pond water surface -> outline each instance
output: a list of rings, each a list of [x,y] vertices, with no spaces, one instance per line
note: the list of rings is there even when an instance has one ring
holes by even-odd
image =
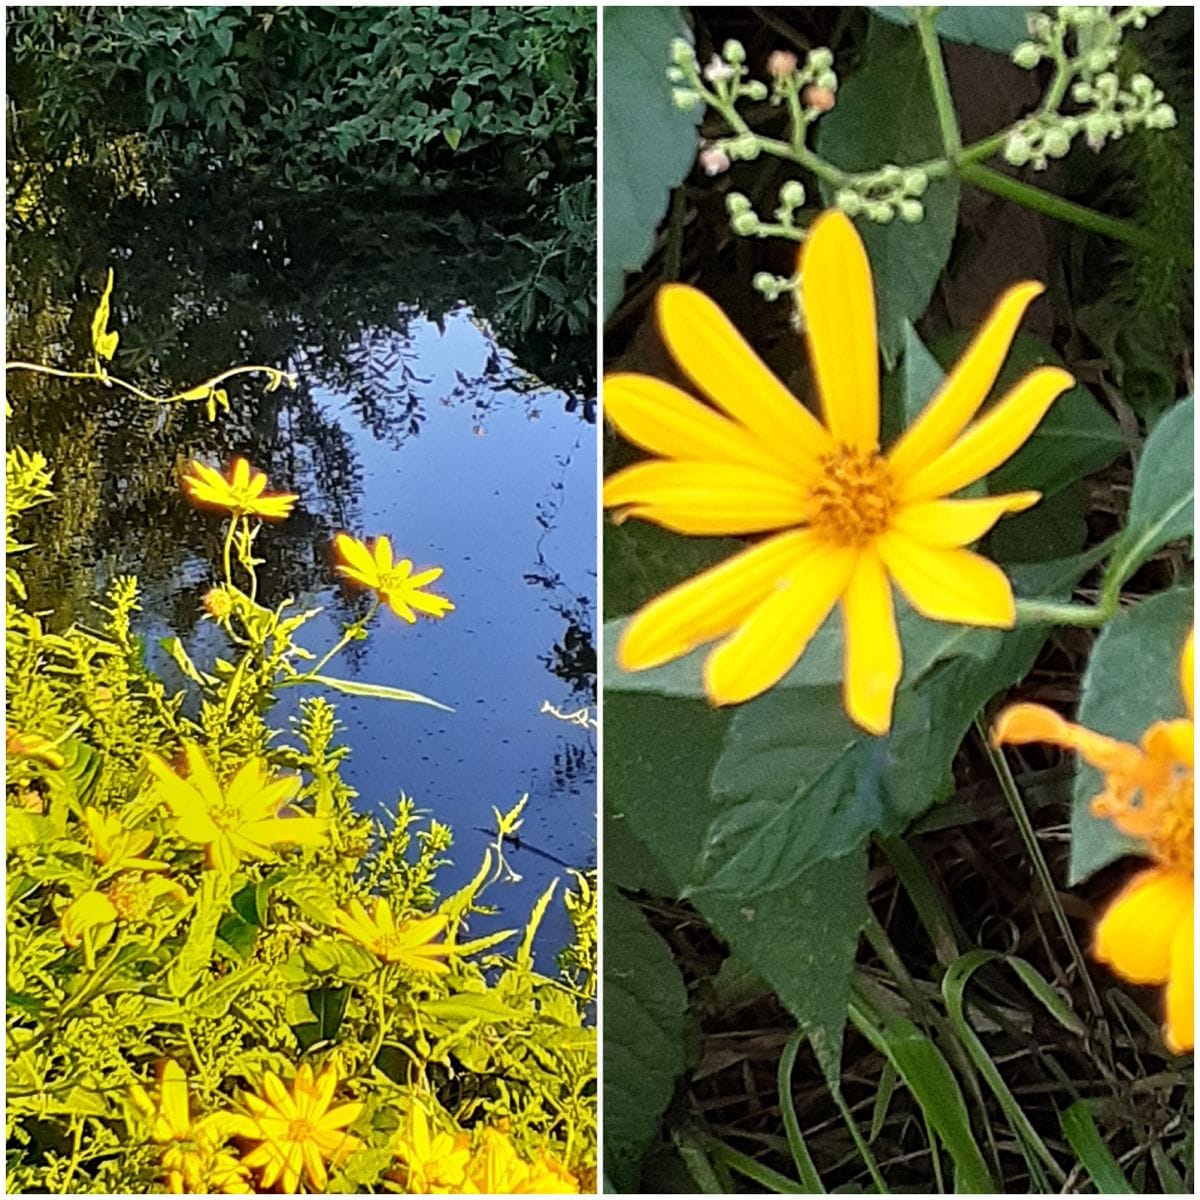
[[[209,426],[199,404],[167,414],[92,385],[11,377],[9,440],[46,453],[56,474],[57,505],[37,513],[31,533],[45,549],[29,579],[34,602],[70,618],[90,616],[86,597],[117,572],[138,573],[144,594],[142,625],[155,666],[166,664],[157,639],[178,632],[202,666],[224,648],[199,606],[219,563],[220,520],[189,508],[178,493],[178,469],[191,456],[223,467],[238,453],[269,473],[272,489],[296,491],[301,498],[293,517],[260,533],[262,599],[326,610],[302,630],[301,643],[321,653],[368,601],[336,581],[330,545],[334,532],[391,536],[398,555],[446,571],[435,587],[456,605],[444,619],[410,626],[384,609],[365,643],[354,645],[325,673],[420,691],[455,710],[332,694],[351,754],[342,770],[364,812],[391,810],[401,792],[454,831],[453,864],[438,877],[444,894],[474,874],[494,831],[493,806],[505,811],[529,793],[521,844],[506,851],[519,880],[487,893],[507,926],[519,924],[550,881],[595,863],[595,741],[593,729],[544,713],[547,702],[566,715],[595,704],[596,478],[593,380],[536,336],[510,352],[488,318],[506,281],[499,233],[465,217],[446,217],[456,242],[420,235],[429,225],[400,213],[365,217],[353,235],[310,202],[215,209],[182,193],[169,205],[125,199],[100,212],[69,208],[9,244],[9,353],[57,363],[86,361],[88,324],[105,263],[115,265],[114,323],[123,337],[114,372],[162,394],[240,362],[257,361],[294,371],[301,386],[265,397],[259,385],[231,389],[232,413]],[[547,956],[571,938],[565,911],[554,904],[538,943]],[[276,727],[298,711],[299,694],[288,689],[272,719]]]

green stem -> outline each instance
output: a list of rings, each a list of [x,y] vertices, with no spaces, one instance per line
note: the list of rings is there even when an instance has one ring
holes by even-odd
[[[308,681],[321,672],[326,665],[356,636],[357,631],[364,629],[371,621],[380,608],[380,600],[376,596],[367,614],[359,621],[348,626],[339,640],[317,664],[294,681],[289,682],[300,683]]]
[[[994,746],[981,719],[977,717],[973,723],[982,742],[1040,884],[1043,890],[1055,921],[1066,944],[1095,1016],[1099,1020],[1103,1020],[1103,1008],[1083,955],[1062,907],[1052,875],[1042,851],[1033,825],[1007,761],[1001,751]]]
[[[917,27],[926,64],[944,149],[948,158],[954,158],[962,148],[961,136],[950,90],[949,83],[935,25],[938,12],[937,8],[925,7],[917,17]]]
[[[1129,222],[1105,215],[976,163],[961,163],[956,171],[965,182],[1031,209],[1086,230],[1144,249],[1154,249],[1159,241],[1148,231]]]
[[[947,969],[960,957],[961,952],[951,916],[942,897],[930,877],[928,869],[904,837],[877,838],[879,844],[908,895],[924,928],[932,943],[938,962]]]
[[[1093,606],[1034,600],[1016,600],[1017,625],[1045,624],[1067,625],[1085,628],[1092,628],[1104,625],[1114,616],[1117,610],[1116,596],[1110,601],[1102,597],[1102,604]]]
[[[777,1072],[777,1083],[781,1113],[789,1146],[800,1177],[805,1194],[825,1194],[825,1189],[803,1136],[796,1113],[792,1085],[792,1076],[796,1058],[806,1036],[805,1030],[801,1027],[789,1038],[779,1062]]]
[[[231,552],[234,535],[238,518],[234,514],[230,520],[224,541],[223,552],[223,563],[226,582],[230,587],[234,586],[233,580]]]
[[[764,1190],[778,1194],[809,1194],[806,1187],[725,1144],[716,1138],[706,1138],[703,1142],[705,1151],[716,1161],[759,1184]]]

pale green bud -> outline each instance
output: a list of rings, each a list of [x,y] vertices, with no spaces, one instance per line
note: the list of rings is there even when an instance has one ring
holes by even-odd
[[[742,88],[742,94],[752,101],[760,101],[766,99],[768,92],[766,84],[760,81],[752,80],[746,83]]]
[[[1012,61],[1017,65],[1025,69],[1032,69],[1041,61],[1042,53],[1038,46],[1031,42],[1022,42],[1015,47],[1012,53]]]
[[[752,212],[747,211],[735,214],[731,217],[730,225],[734,233],[743,236],[751,236],[759,232],[760,222],[756,215]]]
[[[1047,41],[1052,31],[1052,24],[1050,18],[1042,13],[1029,14],[1027,24],[1030,35],[1040,41]]]
[[[692,46],[684,38],[677,38],[672,41],[670,49],[673,63],[678,67],[682,68],[691,67],[695,69],[696,64]]]
[[[918,169],[912,169],[905,172],[902,183],[903,191],[909,196],[917,197],[922,195],[928,187],[929,179],[925,171]]]
[[[686,80],[686,75],[680,68],[673,66],[667,69],[667,77],[670,82],[675,83],[682,83]]]
[[[803,184],[796,180],[790,180],[781,187],[779,194],[781,203],[789,209],[793,209],[804,204],[806,197],[806,192]]]
[[[1054,158],[1064,157],[1070,151],[1071,139],[1063,129],[1056,126],[1047,130],[1043,138],[1042,147],[1047,155]]]
[[[835,206],[852,218],[863,211],[863,201],[860,195],[852,189],[841,189],[835,194],[834,201]]]
[[[894,188],[902,183],[904,176],[904,172],[899,167],[894,164],[886,164],[880,170],[878,174],[880,182],[886,186]]]
[[[898,204],[899,217],[906,223],[913,224],[920,222],[924,215],[923,205],[919,201],[912,199],[901,199]]]
[[[1170,104],[1157,104],[1146,117],[1145,122],[1147,128],[1158,130],[1172,129],[1177,123],[1176,113]]]
[[[1085,103],[1091,100],[1095,94],[1091,84],[1081,81],[1075,84],[1072,89],[1072,98],[1079,103]]]
[[[1129,89],[1136,96],[1143,97],[1151,95],[1154,90],[1154,85],[1151,79],[1143,73],[1137,73],[1131,77],[1128,83]]]
[[[1030,162],[1032,147],[1028,139],[1019,133],[1014,133],[1007,139],[1003,151],[1004,159],[1012,165],[1020,167]]]
[[[685,88],[676,88],[672,90],[673,105],[680,111],[685,113],[694,110],[701,101],[701,97],[696,91]]]
[[[752,204],[748,197],[739,192],[730,192],[726,197],[726,209],[731,217],[744,213],[752,211]]]
[[[745,51],[743,45],[735,39],[729,39],[724,45],[722,52],[722,57],[728,62],[735,64],[742,64],[745,60]]]
[[[751,161],[757,158],[760,152],[760,145],[757,138],[752,135],[743,135],[727,143],[725,147],[731,159]]]
[[[880,224],[890,223],[895,215],[892,206],[888,203],[880,201],[867,203],[865,210],[867,216],[873,221]]]
[[[1104,71],[1114,60],[1116,52],[1110,48],[1099,47],[1089,52],[1086,59],[1086,67],[1093,72]]]
[[[837,90],[838,84],[837,74],[832,71],[824,71],[817,76],[814,82],[818,88],[834,92]]]
[[[817,73],[829,70],[832,66],[834,59],[832,51],[825,47],[817,47],[809,53],[807,59],[807,65],[812,72]]]

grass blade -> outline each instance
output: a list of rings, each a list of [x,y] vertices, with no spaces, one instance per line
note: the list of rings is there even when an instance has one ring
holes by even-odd
[[[1096,1126],[1090,1110],[1083,1101],[1076,1101],[1060,1117],[1063,1133],[1100,1194],[1134,1194],[1135,1190],[1126,1177]]]

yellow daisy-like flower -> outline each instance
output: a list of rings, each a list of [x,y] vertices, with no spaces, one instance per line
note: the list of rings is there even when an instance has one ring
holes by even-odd
[[[279,1182],[282,1192],[294,1193],[303,1174],[315,1192],[324,1192],[328,1182],[326,1163],[339,1165],[363,1144],[344,1130],[357,1119],[365,1106],[359,1101],[329,1107],[338,1083],[336,1070],[329,1066],[316,1078],[307,1062],[299,1068],[290,1093],[274,1073],[264,1074],[260,1094],[246,1093],[242,1099],[252,1116],[235,1118],[237,1134],[260,1143],[242,1158],[246,1169],[260,1170],[259,1191],[267,1190]]]
[[[111,938],[118,916],[117,910],[111,899],[104,892],[89,890],[76,897],[63,911],[59,919],[60,938],[66,946],[73,948],[79,945],[89,930],[94,930],[93,943],[99,947]]]
[[[1143,842],[1155,865],[1137,874],[1111,903],[1096,928],[1093,954],[1133,984],[1166,984],[1164,1041],[1175,1054],[1192,1050],[1194,1042],[1194,634],[1190,632],[1180,659],[1180,680],[1189,718],[1154,722],[1136,747],[1069,722],[1048,708],[1033,704],[1016,704],[1004,710],[995,722],[993,737],[996,744],[1051,743],[1073,750],[1104,775],[1104,790],[1091,801],[1094,815],[1112,820],[1122,832]]]
[[[299,776],[271,777],[262,759],[248,759],[223,789],[202,749],[192,742],[183,743],[190,777],[184,779],[156,754],[147,754],[147,764],[156,781],[158,796],[176,818],[176,831],[186,840],[206,847],[209,866],[231,874],[242,859],[271,859],[274,846],[281,844],[317,845],[325,836],[328,822],[285,807],[301,788]]]
[[[133,868],[150,871],[166,871],[168,867],[167,863],[141,857],[154,841],[154,833],[142,830],[126,830],[117,814],[103,812],[91,806],[85,806],[83,814],[83,824],[88,837],[93,858],[110,872]]]
[[[409,623],[415,623],[418,611],[437,620],[456,607],[448,598],[422,590],[441,576],[444,569],[435,567],[413,574],[411,560],[405,558],[395,563],[390,539],[386,536],[378,537],[369,549],[366,543],[345,533],[338,533],[335,538],[335,547],[341,561],[337,565],[337,571],[350,582],[375,591],[394,613]]]
[[[239,457],[234,459],[227,479],[215,469],[197,461],[191,462],[182,480],[183,487],[190,499],[198,505],[226,510],[237,516],[254,516],[264,520],[282,520],[290,514],[298,497],[294,494],[266,494],[267,478],[265,473],[253,470],[246,459]]]
[[[506,1134],[488,1126],[483,1132],[481,1142],[469,1166],[465,1192],[480,1194],[578,1194],[579,1180],[543,1148],[534,1164],[521,1157]]]
[[[234,1131],[233,1114],[217,1112],[195,1121],[191,1118],[186,1077],[182,1067],[172,1059],[160,1064],[158,1098],[156,1103],[139,1084],[130,1088],[131,1102],[150,1124],[150,1140],[165,1147],[161,1161],[169,1191],[176,1194],[243,1194],[250,1191],[248,1170],[224,1144]]]
[[[415,1101],[409,1108],[405,1128],[392,1139],[392,1148],[400,1163],[397,1180],[408,1194],[462,1193],[471,1154],[469,1134],[460,1130],[453,1133],[440,1129],[435,1131],[425,1108]]]
[[[93,929],[92,942],[94,947],[103,946],[111,937],[117,923],[145,921],[157,902],[165,896],[177,904],[185,904],[188,899],[186,890],[179,884],[158,874],[144,875],[137,871],[124,871],[104,891],[90,890],[76,897],[64,910],[59,919],[60,936],[64,944],[73,948],[81,943],[86,932]]]
[[[657,379],[629,373],[607,377],[603,409],[625,438],[662,457],[624,469],[605,481],[604,505],[689,535],[772,535],[656,599],[631,618],[617,651],[624,670],[649,669],[722,637],[704,664],[705,691],[714,704],[740,703],[762,693],[786,675],[839,600],[845,635],[845,704],[850,717],[871,733],[886,733],[903,664],[890,587],[894,582],[916,611],[932,620],[1000,628],[1015,624],[1014,600],[1009,580],[995,564],[966,549],[1006,514],[1026,510],[1041,497],[1034,491],[967,499],[948,498],[998,467],[1024,443],[1073,377],[1057,367],[1035,368],[978,420],[1025,310],[1043,288],[1033,281],[1010,287],[925,411],[884,454],[879,445],[879,387],[874,293],[868,259],[849,218],[834,210],[815,220],[800,257],[800,292],[823,423],[798,402],[748,347],[714,303],[690,286],[668,285],[657,296],[659,328],[674,359],[714,408]]]
[[[444,959],[456,949],[434,939],[446,929],[447,916],[439,914],[396,922],[386,898],[378,897],[373,900],[370,915],[358,898],[350,900],[346,908],[334,911],[334,922],[337,929],[346,936],[359,943],[386,963],[399,963],[412,970],[437,974],[449,974],[449,968]]]

